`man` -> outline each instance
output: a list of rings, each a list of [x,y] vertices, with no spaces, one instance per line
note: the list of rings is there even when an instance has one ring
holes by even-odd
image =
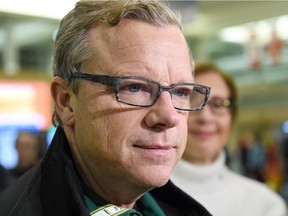
[[[181,157],[184,150],[187,137],[187,119],[189,111],[195,111],[203,107],[209,95],[209,87],[193,84],[193,63],[178,20],[168,7],[156,1],[132,1],[80,1],[76,6],[61,22],[56,39],[54,55],[54,77],[51,84],[51,90],[56,112],[53,118],[58,127],[51,145],[41,165],[25,176],[0,197],[0,211],[4,215],[27,215],[32,216],[51,215],[56,216],[71,215],[143,215],[147,216],[178,215],[210,215],[205,208],[169,182],[169,177],[174,166]]]
[[[29,132],[20,132],[16,140],[16,144],[15,147],[18,154],[18,162],[16,166],[16,167],[8,171],[16,178],[18,178],[31,168],[40,160],[39,153],[39,145],[40,145],[39,141],[36,136]]]

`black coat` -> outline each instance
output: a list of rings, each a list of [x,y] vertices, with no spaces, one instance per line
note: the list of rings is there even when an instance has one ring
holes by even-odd
[[[0,194],[0,215],[3,216],[88,216],[90,215],[83,198],[83,192],[79,178],[74,166],[69,146],[65,135],[62,129],[58,129],[50,146],[44,158],[41,162],[26,173]],[[207,210],[194,200],[183,192],[169,181],[165,186],[150,191],[152,195],[161,207],[167,216],[210,216]]]
[[[0,164],[0,192],[12,183],[13,183],[14,179],[15,180],[13,176],[3,167]]]

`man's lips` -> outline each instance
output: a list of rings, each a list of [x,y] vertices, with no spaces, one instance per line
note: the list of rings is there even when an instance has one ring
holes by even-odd
[[[175,148],[172,146],[168,146],[156,145],[150,146],[146,145],[148,146],[144,145],[133,145],[134,147],[143,149],[152,150],[169,150]]]
[[[133,145],[133,147],[134,147],[143,152],[143,153],[146,152],[153,154],[153,153],[156,154],[166,154],[171,152],[171,151],[175,149],[175,147],[169,145],[165,146],[164,144],[164,146],[160,145],[150,145],[152,146],[146,145]]]

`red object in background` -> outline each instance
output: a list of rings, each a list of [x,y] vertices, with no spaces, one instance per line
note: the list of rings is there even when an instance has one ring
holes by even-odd
[[[270,57],[272,61],[272,65],[276,65],[280,63],[281,55],[283,47],[283,43],[280,39],[277,34],[277,32],[274,28],[271,33],[271,37],[272,37],[270,42],[267,46],[267,50],[268,54]]]
[[[250,37],[247,45],[247,49],[249,61],[249,65],[251,69],[256,70],[260,69],[262,65],[261,54],[261,47],[257,37],[257,32],[256,34],[255,30],[251,30],[250,35]]]
[[[51,126],[51,117],[52,116],[50,91],[48,83],[41,81],[0,81],[0,126],[11,125],[33,125],[40,130],[44,130]]]

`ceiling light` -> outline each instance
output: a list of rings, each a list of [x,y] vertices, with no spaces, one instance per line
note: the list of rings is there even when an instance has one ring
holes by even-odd
[[[0,1],[0,12],[8,13],[25,15],[41,17],[56,19],[60,19],[73,8],[76,2],[76,0],[67,0],[63,1],[49,0],[15,0],[11,1]]]

